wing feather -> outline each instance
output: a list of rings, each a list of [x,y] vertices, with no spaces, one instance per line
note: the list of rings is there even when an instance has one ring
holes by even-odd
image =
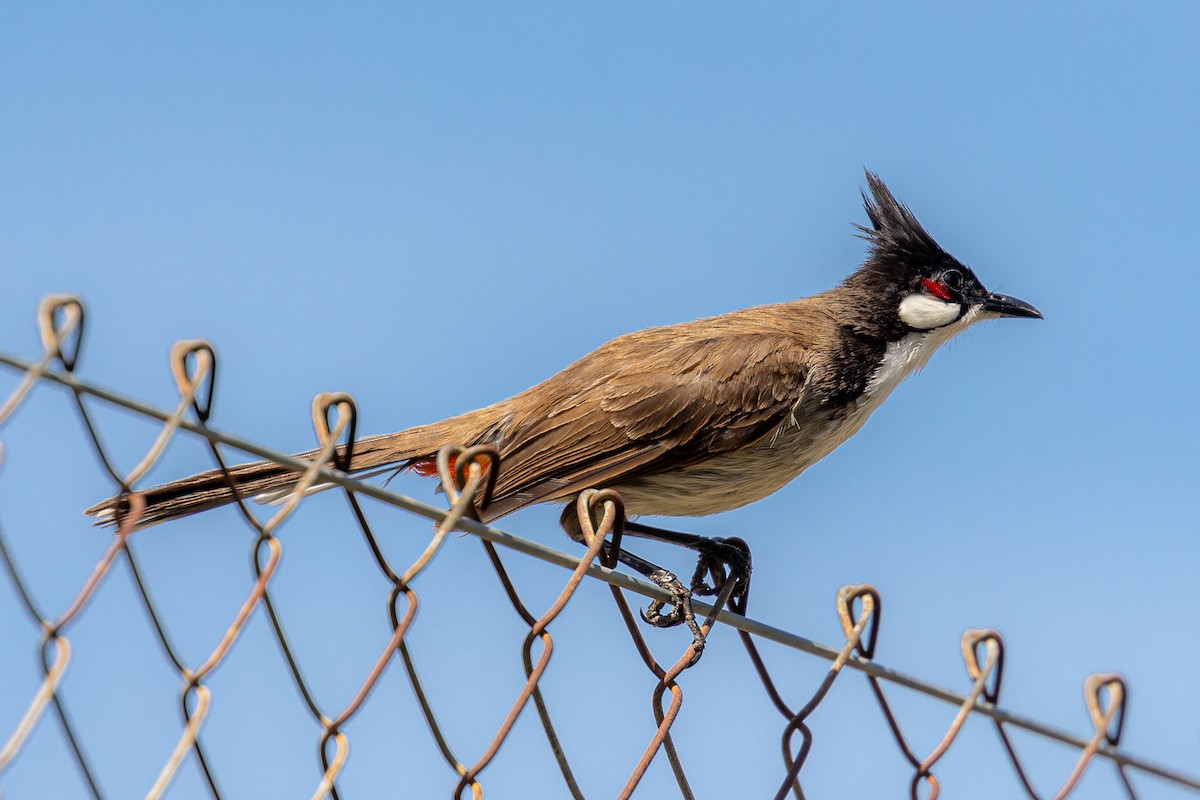
[[[711,336],[685,335],[684,326],[654,329],[619,338],[536,387],[506,402],[513,414],[500,436],[501,471],[484,519],[493,519],[535,502],[565,497],[587,488],[620,483],[631,478],[684,466],[755,443],[781,425],[799,402],[811,369],[808,348],[795,331],[721,330],[715,324]],[[692,326],[725,321],[720,318],[686,324]]]

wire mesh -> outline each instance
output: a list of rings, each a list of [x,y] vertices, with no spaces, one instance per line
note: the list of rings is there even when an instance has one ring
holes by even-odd
[[[410,737],[421,727],[444,763],[445,787],[453,797],[483,797],[487,775],[531,705],[550,754],[538,771],[544,796],[596,796],[580,777],[580,764],[602,763],[604,772],[626,776],[616,796],[632,797],[656,759],[665,759],[680,797],[707,796],[689,775],[687,759],[676,742],[686,674],[699,656],[691,642],[664,658],[654,654],[675,640],[646,640],[628,595],[670,600],[659,587],[613,570],[625,518],[619,495],[606,489],[585,491],[575,504],[587,551],[577,558],[474,520],[475,499],[487,493],[499,461],[493,449],[446,447],[438,454],[437,469],[447,508],[434,507],[345,475],[356,433],[356,403],[344,393],[322,394],[313,399],[312,414],[320,455],[306,463],[210,428],[218,358],[205,341],[180,342],[171,350],[170,367],[180,399],[172,411],[157,409],[94,386],[73,374],[84,342],[85,307],[73,296],[48,297],[37,316],[44,351],[35,363],[0,353],[0,361],[20,376],[0,410],[0,432],[19,413],[37,384],[50,383],[67,390],[94,458],[115,493],[126,498],[119,526],[96,564],[60,613],[45,609],[11,543],[35,538],[37,531],[8,532],[0,518],[0,555],[7,580],[37,632],[30,642],[40,661],[40,680],[19,718],[0,720],[11,731],[0,751],[0,779],[17,765],[35,729],[56,724],[88,796],[109,797],[91,750],[101,732],[81,730],[70,711],[88,698],[67,700],[68,667],[80,658],[74,643],[87,611],[116,579],[118,565],[123,563],[154,637],[178,681],[178,733],[154,776],[145,776],[144,796],[157,799],[170,791],[185,763],[195,764],[204,794],[216,798],[228,796],[204,735],[219,694],[216,674],[256,616],[264,619],[298,701],[317,729],[310,796],[342,798],[351,740],[348,730],[369,705],[388,668],[398,660],[420,712],[398,722]],[[1014,769],[1013,784],[1031,798],[1068,796],[1101,760],[1110,763],[1121,796],[1139,797],[1131,772],[1200,794],[1200,779],[1128,753],[1120,747],[1129,693],[1118,674],[1090,675],[1082,686],[1091,728],[1084,734],[1067,733],[999,706],[1005,659],[1004,641],[995,629],[967,630],[960,641],[968,688],[960,694],[888,668],[876,659],[883,599],[872,585],[844,586],[837,594],[834,610],[845,642],[831,648],[748,616],[749,592],[731,599],[731,580],[712,604],[695,602],[705,633],[720,625],[734,629],[767,698],[782,718],[775,798],[804,798],[803,779],[816,736],[809,721],[848,669],[860,673],[910,774],[909,796],[936,798],[942,790],[934,770],[953,748],[969,716],[989,719],[999,738],[998,752]],[[227,452],[232,449],[287,465],[300,475],[299,488],[264,522],[241,497],[236,510],[250,537],[251,580],[223,633],[208,643],[202,658],[189,658],[176,644],[152,586],[165,577],[146,574],[137,555],[140,536],[132,536],[145,503],[136,488],[175,438],[187,436],[204,443],[215,466],[229,475]],[[345,703],[331,703],[309,680],[275,592],[285,547],[278,527],[308,502],[304,489],[318,481],[335,483],[347,504],[341,527],[356,529],[385,585],[388,634]],[[417,654],[417,617],[434,559],[455,533],[477,538],[514,618],[524,677],[498,722],[472,715],[475,732],[467,737],[439,722],[438,707]],[[646,735],[631,727],[641,755],[630,763],[612,763],[604,745],[567,748],[554,723],[605,701],[604,664],[571,679],[571,690],[550,696],[548,676],[559,645],[550,629],[587,582],[605,582],[636,658],[644,667],[654,725]],[[94,403],[123,409],[159,425],[154,441],[133,468],[122,473],[108,448],[93,410]],[[898,690],[928,695],[958,708],[940,741],[923,756],[916,752],[889,694]],[[1076,749],[1076,764],[1052,786],[1036,786],[1009,732],[1014,728]],[[385,535],[361,501],[366,498],[434,522],[433,534],[400,563],[389,551]],[[526,600],[504,558],[538,559],[568,571],[546,604]],[[832,662],[815,688],[795,688],[795,676],[769,667],[759,645],[768,642]],[[233,713],[252,716],[259,710],[242,705]],[[546,594],[546,586],[522,587],[527,593]],[[0,467],[7,455],[0,439]]]

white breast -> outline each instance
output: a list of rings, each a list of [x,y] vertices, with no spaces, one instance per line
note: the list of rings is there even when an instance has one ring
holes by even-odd
[[[864,400],[874,403],[872,409],[876,407],[906,378],[926,365],[935,351],[943,344],[980,319],[978,308],[971,308],[955,323],[928,331],[913,331],[898,341],[888,344],[883,360],[864,391]]]

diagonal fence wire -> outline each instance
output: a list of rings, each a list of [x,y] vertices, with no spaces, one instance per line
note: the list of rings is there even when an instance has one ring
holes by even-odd
[[[628,599],[629,592],[658,601],[671,600],[658,586],[613,571],[624,524],[623,504],[616,492],[589,490],[578,498],[576,510],[588,552],[580,559],[482,524],[473,516],[478,499],[487,497],[500,462],[493,449],[446,447],[438,454],[437,469],[449,508],[437,508],[346,476],[355,440],[357,409],[352,398],[342,393],[317,395],[311,411],[320,454],[308,463],[209,428],[218,361],[205,341],[182,341],[172,349],[170,367],[181,399],[172,412],[154,408],[87,383],[73,374],[83,342],[85,311],[76,297],[48,297],[37,314],[44,353],[35,363],[0,353],[0,362],[23,374],[0,409],[0,432],[40,381],[68,389],[97,460],[122,500],[117,534],[72,601],[56,618],[39,606],[0,525],[0,559],[20,601],[41,632],[38,648],[43,678],[19,719],[0,721],[12,730],[0,751],[0,777],[19,757],[32,732],[51,707],[90,795],[105,797],[83,739],[62,697],[63,682],[73,654],[69,631],[120,562],[125,562],[161,648],[180,678],[181,735],[144,796],[155,799],[167,793],[189,753],[195,757],[210,797],[225,796],[203,742],[203,729],[214,699],[208,679],[229,654],[255,610],[262,609],[303,704],[319,726],[319,774],[311,797],[342,797],[338,782],[351,748],[346,725],[360,712],[392,661],[400,660],[425,724],[453,779],[452,796],[484,797],[483,778],[531,701],[567,792],[576,799],[585,796],[554,726],[552,705],[541,689],[556,648],[551,626],[585,579],[606,582],[634,649],[654,680],[650,695],[654,726],[640,759],[624,768],[630,774],[618,797],[632,797],[654,759],[664,753],[682,797],[696,796],[672,734],[685,698],[680,679],[699,659],[694,644],[661,662],[646,641]],[[783,718],[781,771],[777,798],[804,797],[801,779],[815,736],[807,721],[848,668],[863,674],[903,758],[912,766],[909,796],[936,798],[941,789],[933,769],[952,748],[969,715],[990,718],[1022,790],[1031,798],[1068,796],[1098,758],[1114,764],[1125,797],[1138,797],[1128,772],[1143,772],[1183,788],[1200,791],[1200,778],[1136,757],[1120,748],[1129,693],[1119,675],[1095,674],[1084,681],[1084,697],[1093,730],[1084,736],[1065,732],[999,707],[1005,654],[1002,636],[992,629],[966,630],[960,644],[971,688],[957,693],[886,667],[875,660],[883,600],[869,584],[841,588],[834,607],[846,641],[836,649],[765,624],[748,616],[749,591],[733,599],[731,580],[712,604],[695,602],[705,633],[718,623],[734,627],[770,701]],[[145,503],[135,487],[159,459],[170,439],[182,435],[201,437],[237,498],[236,507],[255,536],[250,550],[255,579],[229,625],[199,665],[189,667],[176,648],[137,557],[133,532]],[[283,554],[283,543],[274,530],[302,504],[306,488],[320,481],[339,487],[381,573],[391,586],[387,599],[391,634],[349,702],[337,712],[326,712],[304,672],[270,588]],[[477,535],[514,613],[527,630],[520,648],[525,680],[482,752],[461,757],[440,723],[420,675],[410,636],[421,600],[413,586],[453,531]],[[299,487],[267,522],[260,522],[238,494],[223,452],[227,447],[285,465],[300,474]],[[435,530],[418,557],[402,569],[392,566],[359,499],[363,495],[434,521]],[[119,407],[161,424],[153,443],[135,467],[123,474],[106,448],[88,405],[94,401]],[[956,705],[957,712],[940,742],[924,757],[915,754],[884,688],[885,683]],[[756,642],[768,640],[832,662],[826,676],[797,708],[786,701]],[[1011,727],[1074,747],[1080,752],[1075,766],[1052,793],[1039,793],[1008,733]],[[571,570],[549,608],[537,615],[522,598],[497,546]]]

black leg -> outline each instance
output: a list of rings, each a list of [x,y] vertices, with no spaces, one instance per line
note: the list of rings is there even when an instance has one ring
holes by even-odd
[[[671,595],[672,601],[654,600],[641,614],[645,621],[658,627],[670,627],[686,623],[693,634],[697,657],[704,646],[705,637],[696,621],[691,602],[691,591],[681,583],[673,573],[621,548],[616,549],[616,559],[652,581]],[[560,519],[560,524],[571,539],[580,543],[585,543],[574,502],[565,507]],[[612,544],[606,541],[604,548],[606,555],[612,555]],[[663,609],[669,604],[672,610],[664,614]],[[626,522],[626,531],[630,523]]]
[[[734,581],[732,597],[738,597],[744,594],[748,588],[752,566],[750,549],[744,540],[736,537],[724,538],[712,538],[658,528],[627,520],[624,533],[633,536],[660,541],[692,549],[700,554],[690,588],[696,595],[707,596],[719,594],[731,577]],[[711,584],[705,581],[711,576]]]

